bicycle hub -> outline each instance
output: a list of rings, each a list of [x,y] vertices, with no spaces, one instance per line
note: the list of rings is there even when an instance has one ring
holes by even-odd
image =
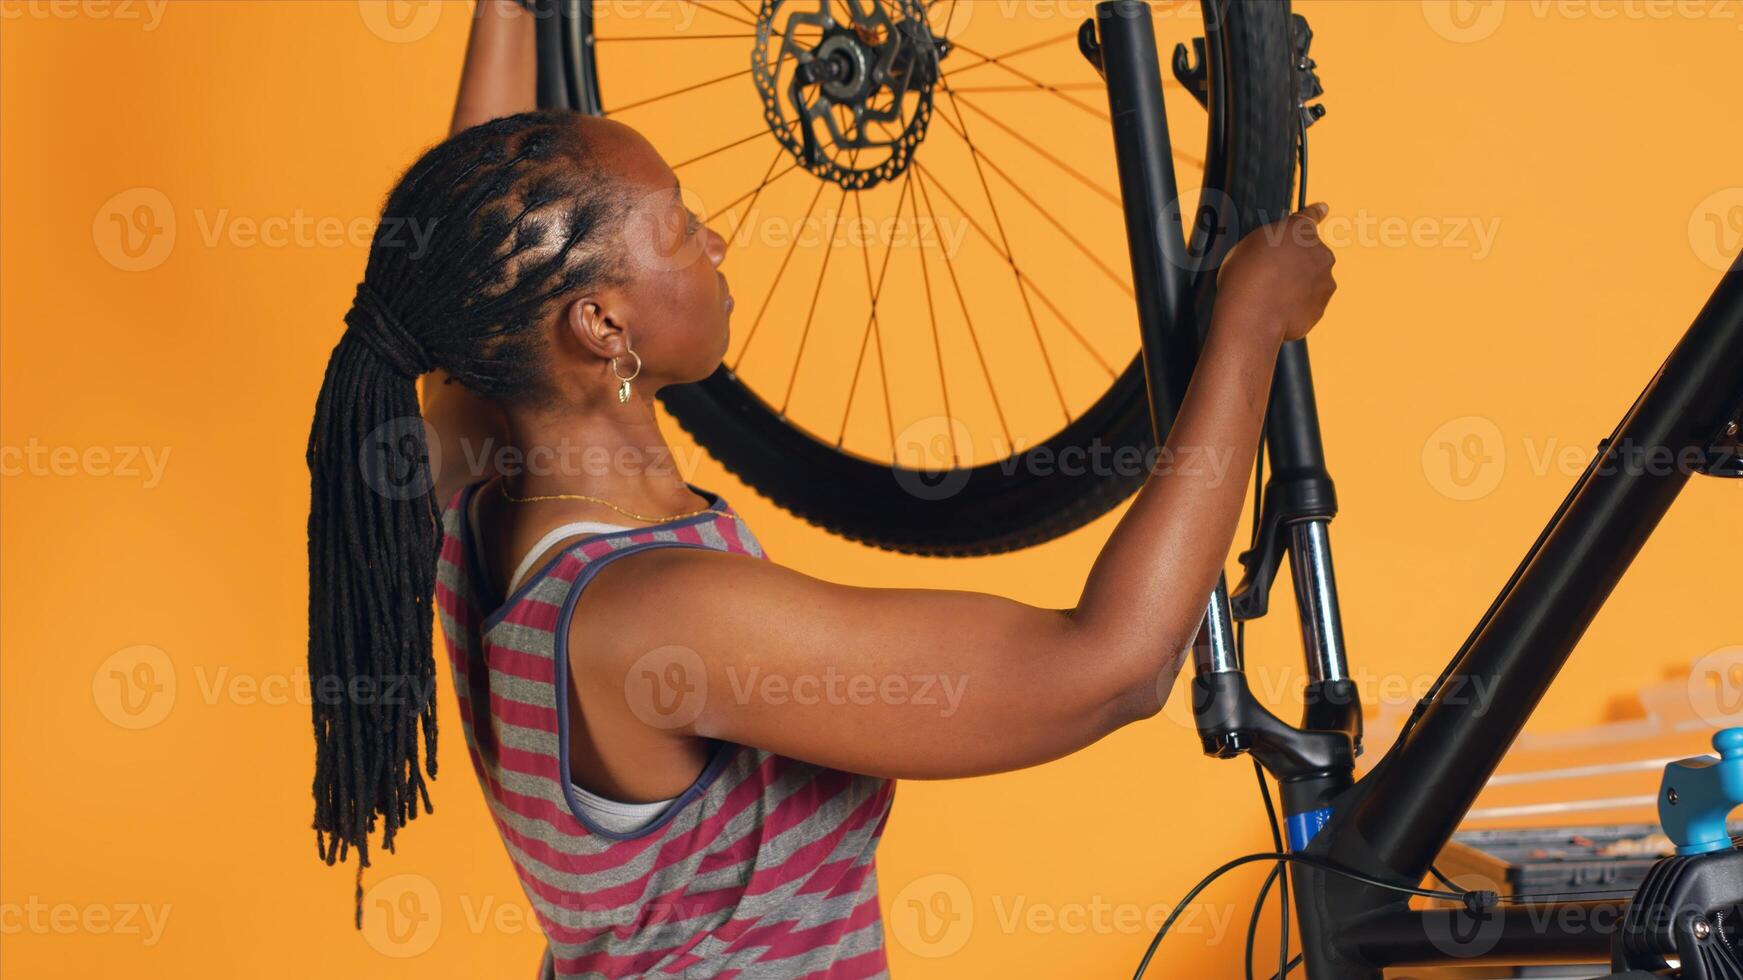
[[[924,138],[932,109],[932,89],[940,78],[939,63],[950,51],[949,42],[931,33],[922,0],[845,0],[849,18],[841,20],[836,0],[765,0],[758,18],[757,40],[752,52],[752,73],[770,131],[806,170],[845,189],[863,190],[903,174],[912,160],[914,150]]]

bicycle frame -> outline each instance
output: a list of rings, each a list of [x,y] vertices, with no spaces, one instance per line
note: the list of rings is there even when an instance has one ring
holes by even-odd
[[[1337,506],[1324,463],[1304,342],[1288,345],[1280,358],[1266,430],[1276,482],[1266,494],[1267,519],[1287,530],[1308,659],[1309,704],[1301,727],[1287,726],[1255,701],[1247,687],[1224,587],[1218,584],[1195,649],[1194,708],[1206,752],[1225,757],[1251,751],[1279,781],[1291,848],[1384,880],[1414,886],[1422,880],[1617,582],[1692,474],[1702,469],[1743,412],[1743,259],[1726,273],[1694,322],[1586,469],[1386,755],[1363,779],[1355,781],[1353,760],[1360,748],[1360,698],[1347,674],[1326,527]],[[1142,0],[1104,0],[1079,40],[1106,77],[1157,442],[1164,441],[1189,380],[1215,291],[1213,270],[1233,238],[1198,225],[1190,244],[1183,239],[1153,27]],[[1396,893],[1300,866],[1293,879],[1305,970],[1310,980],[1382,977],[1382,968],[1403,965],[1609,961],[1625,901],[1512,905],[1476,915],[1460,909],[1411,910]],[[1206,188],[1222,187],[1229,160],[1208,158]],[[1225,112],[1213,83],[1210,104],[1213,152]],[[1463,690],[1491,692],[1483,702],[1467,702]],[[1206,44],[1217,50],[1215,17]]]

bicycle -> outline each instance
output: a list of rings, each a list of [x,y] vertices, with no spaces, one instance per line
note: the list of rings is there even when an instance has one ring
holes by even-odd
[[[1147,471],[1056,475],[1035,464],[1068,448],[1161,446],[1185,389],[1214,297],[1214,269],[1239,232],[1282,214],[1292,185],[1304,193],[1307,129],[1322,113],[1307,24],[1283,3],[1218,0],[1202,7],[1202,36],[1174,48],[1172,75],[1204,111],[1207,133],[1198,200],[1181,200],[1151,7],[1136,0],[1104,0],[1074,31],[992,54],[953,35],[935,0],[780,0],[692,5],[733,30],[685,40],[753,40],[750,68],[641,101],[603,103],[598,4],[563,0],[539,24],[541,104],[609,114],[752,75],[764,132],[681,162],[678,168],[771,135],[779,146],[751,197],[799,169],[818,179],[812,206],[831,182],[857,205],[877,187],[898,187],[916,226],[937,195],[958,204],[918,151],[938,119],[966,146],[998,229],[975,228],[1004,262],[1050,373],[1053,369],[1033,306],[1052,302],[1017,260],[985,174],[999,166],[969,139],[969,106],[952,73],[997,65],[1019,89],[1090,110],[1073,92],[1103,90],[1111,128],[1131,283],[1098,264],[1137,311],[1138,352],[1078,414],[1053,376],[1066,424],[1031,446],[1009,438],[993,459],[965,457],[950,435],[930,467],[903,462],[890,419],[891,459],[874,460],[846,444],[853,397],[879,325],[880,283],[864,262],[870,308],[841,425],[833,440],[793,418],[791,397],[828,267],[820,274],[787,388],[777,403],[730,360],[711,379],[664,394],[667,409],[726,466],[786,509],[844,535],[887,547],[932,554],[969,554],[1023,547],[1079,527],[1134,491]],[[1737,922],[1743,915],[1743,851],[1731,845],[1663,860],[1632,899],[1509,902],[1492,892],[1424,888],[1434,861],[1649,533],[1693,476],[1743,477],[1743,261],[1738,262],[1599,450],[1382,760],[1358,780],[1362,704],[1348,667],[1328,538],[1337,495],[1325,465],[1305,342],[1290,343],[1280,355],[1264,437],[1272,475],[1255,501],[1254,538],[1238,588],[1216,587],[1194,650],[1193,711],[1205,753],[1224,759],[1247,755],[1278,781],[1287,840],[1272,813],[1277,850],[1230,861],[1187,898],[1239,863],[1268,862],[1295,869],[1284,890],[1298,909],[1302,954],[1278,965],[1277,977],[1301,966],[1310,980],[1380,977],[1387,967],[1519,958],[1558,962],[1610,961],[1615,977],[1743,977]],[[1247,686],[1239,623],[1262,615],[1285,556],[1294,575],[1309,676],[1302,724],[1289,725],[1260,704]],[[1018,55],[1071,43],[1095,82],[1046,82],[1009,62]],[[1466,683],[1495,694],[1479,706],[1448,695]],[[1456,907],[1410,910],[1411,895],[1447,900]],[[1084,184],[1094,181],[1054,153],[1051,162]],[[1091,252],[1053,215],[1049,222],[1084,253]],[[1168,924],[1138,966],[1142,975]],[[958,51],[978,60],[951,68]]]

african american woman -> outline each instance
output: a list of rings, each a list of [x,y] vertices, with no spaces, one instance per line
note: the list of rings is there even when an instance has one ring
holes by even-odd
[[[672,168],[635,129],[606,118],[535,109],[534,16],[508,0],[483,0],[476,10],[451,135],[420,156],[392,190],[318,398],[306,456],[311,473],[309,654],[316,746],[314,830],[329,864],[357,851],[359,886],[375,832],[384,848],[429,800],[426,778],[436,775],[434,619],[440,620],[467,748],[502,841],[547,941],[543,976],[875,977],[887,975],[874,857],[898,779],[954,778],[1019,769],[1066,756],[1159,711],[1195,635],[1236,530],[1278,349],[1316,324],[1335,288],[1315,206],[1237,244],[1220,270],[1216,313],[1168,444],[1226,457],[1224,473],[1155,469],[1107,539],[1072,609],[1043,609],[982,592],[839,586],[775,564],[726,499],[686,482],[671,465],[582,465],[581,460],[670,459],[654,408],[657,391],[707,377],[726,353],[732,308],[725,240],[686,209]],[[908,678],[920,674],[968,679],[950,713],[916,698],[734,697],[748,676]],[[394,463],[429,458],[405,479]]]

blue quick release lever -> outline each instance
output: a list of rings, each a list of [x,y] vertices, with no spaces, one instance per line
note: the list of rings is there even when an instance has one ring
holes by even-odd
[[[1671,763],[1666,766],[1658,798],[1658,814],[1664,831],[1680,855],[1702,854],[1728,849],[1733,845],[1727,829],[1727,818],[1732,810],[1743,804],[1743,728],[1728,728],[1715,733],[1712,742],[1720,757],[1698,756]]]

